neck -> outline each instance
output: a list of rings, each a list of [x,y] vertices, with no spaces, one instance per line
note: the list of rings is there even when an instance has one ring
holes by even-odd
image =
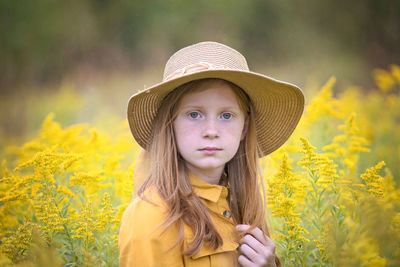
[[[189,171],[204,181],[210,184],[219,184],[220,179],[223,172],[223,168],[217,169],[204,170],[200,170],[196,168],[194,168],[188,164],[187,165]]]

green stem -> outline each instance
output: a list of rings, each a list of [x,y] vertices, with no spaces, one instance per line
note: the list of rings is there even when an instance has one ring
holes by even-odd
[[[76,255],[74,246],[72,238],[69,232],[69,230],[66,224],[67,223],[63,223],[64,232],[67,236],[67,239],[71,247],[73,256],[76,263],[78,262],[78,256]],[[59,217],[65,219],[62,215],[62,214],[60,210],[53,194],[52,190],[51,189],[52,198],[55,206],[57,210]]]

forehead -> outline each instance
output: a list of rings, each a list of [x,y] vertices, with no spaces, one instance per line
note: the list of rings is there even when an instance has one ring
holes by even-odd
[[[211,80],[206,82],[201,83],[195,86],[189,91],[183,95],[180,101],[180,105],[193,104],[197,103],[206,104],[221,104],[235,106],[239,106],[237,97],[230,85],[226,82],[222,80]]]

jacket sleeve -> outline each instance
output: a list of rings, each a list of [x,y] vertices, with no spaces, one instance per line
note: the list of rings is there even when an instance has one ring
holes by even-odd
[[[175,266],[177,267],[184,266],[179,244],[173,247],[177,243],[178,231],[175,224],[170,226],[164,230],[164,225],[160,226],[166,216],[164,205],[155,205],[137,197],[127,208],[122,216],[118,243],[119,251],[119,267],[146,266]]]

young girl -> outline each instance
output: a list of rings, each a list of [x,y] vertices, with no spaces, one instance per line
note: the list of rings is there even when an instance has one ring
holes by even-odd
[[[227,46],[214,42],[202,42],[179,50],[166,63],[163,82],[132,95],[128,105],[128,118],[131,130],[137,143],[148,152],[149,162],[145,160],[142,164],[150,163],[150,169],[140,174],[146,173],[146,178],[138,191],[137,196],[127,208],[122,218],[119,238],[120,266],[238,266],[281,266],[275,254],[275,246],[269,235],[265,217],[265,199],[260,193],[261,178],[258,159],[274,151],[286,141],[296,127],[304,107],[304,97],[301,90],[295,86],[249,71],[245,58],[237,51]],[[135,172],[135,185],[140,178]]]

